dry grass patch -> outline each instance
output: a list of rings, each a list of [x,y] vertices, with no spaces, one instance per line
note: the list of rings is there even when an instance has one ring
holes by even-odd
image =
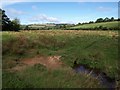
[[[11,68],[10,70],[14,71],[18,71],[23,70],[26,68],[33,66],[37,64],[41,64],[45,66],[49,69],[57,69],[62,67],[65,66],[60,60],[60,57],[62,56],[46,56],[48,57],[44,56],[37,56],[33,58],[28,58],[20,60],[17,60],[16,63],[17,63],[15,67]]]

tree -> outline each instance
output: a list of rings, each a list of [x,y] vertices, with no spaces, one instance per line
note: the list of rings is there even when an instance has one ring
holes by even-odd
[[[96,23],[103,22],[104,21],[103,18],[98,18],[96,21]]]
[[[92,21],[90,21],[89,24],[91,23],[95,23]]]
[[[118,18],[118,21],[120,21],[120,18]],[[115,19],[114,18],[114,20],[115,20]]]
[[[2,30],[5,31],[11,30],[11,26],[10,28],[11,24],[11,21],[10,20],[5,13],[5,11],[1,9],[0,10],[0,15],[2,18],[1,22],[2,20]]]
[[[81,23],[78,23],[78,25],[81,25]]]
[[[3,18],[1,20],[2,24],[1,22],[2,27],[2,31],[18,31],[20,28],[20,22],[18,18],[17,20],[17,18],[11,21],[10,18],[6,17],[8,16],[6,15],[4,10],[0,9],[0,16]]]
[[[110,21],[110,20],[107,16],[104,20],[104,22],[106,22]]]
[[[2,10],[0,8],[0,30],[2,30]]]
[[[25,30],[29,30],[30,29],[28,25],[25,27]]]
[[[110,21],[114,21],[114,17],[111,17]]]
[[[13,20],[12,21],[12,27],[14,30],[15,31],[19,31],[20,29],[20,20],[16,18]]]

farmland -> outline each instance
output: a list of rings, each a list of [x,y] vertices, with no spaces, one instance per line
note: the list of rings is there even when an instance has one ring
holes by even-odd
[[[91,23],[87,23],[75,24],[50,24],[52,23],[48,24],[35,24],[27,25],[29,30],[57,30],[55,29],[60,30],[58,29],[65,30],[119,30],[120,29],[118,23],[120,22],[118,21],[109,21],[107,22],[100,22],[96,23],[96,22]],[[21,25],[21,29],[24,30],[26,29],[26,25]]]
[[[105,72],[108,76],[112,78],[116,77],[118,70],[118,64],[117,66],[118,60],[118,34],[117,30],[115,31],[109,31],[111,30],[103,31],[92,31],[86,30],[88,31],[81,30],[77,31],[71,30],[41,30],[37,31],[29,31],[11,32],[9,31],[5,32],[1,32],[2,34],[2,49],[3,57],[2,55],[3,61],[2,60],[3,68],[3,88],[51,88],[49,87],[56,88],[100,88],[105,87],[99,83],[99,80],[88,75],[81,74],[75,73],[75,72],[72,68],[73,64],[74,66],[74,61],[77,61],[78,64],[82,64],[87,66],[90,68],[94,68],[98,69],[103,72]]]
[[[88,24],[78,25],[68,28],[71,29],[79,29],[77,30],[81,29],[83,29],[87,30],[85,29],[90,30],[90,29],[93,30],[95,29],[96,31],[97,29],[104,30],[111,30],[109,29],[113,30],[117,30],[118,28],[118,23],[120,22],[116,21],[112,21],[114,22],[108,22],[94,23]]]

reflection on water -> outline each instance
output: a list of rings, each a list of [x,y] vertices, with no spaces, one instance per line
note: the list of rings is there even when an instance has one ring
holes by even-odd
[[[100,81],[101,85],[105,86],[105,87],[110,89],[108,90],[114,90],[115,88],[116,82],[115,84],[115,79],[112,79],[105,74],[104,72],[100,72],[100,70],[94,69],[90,69],[83,65],[74,64],[73,69],[78,73],[83,73],[88,75],[88,74],[93,77],[98,79]]]

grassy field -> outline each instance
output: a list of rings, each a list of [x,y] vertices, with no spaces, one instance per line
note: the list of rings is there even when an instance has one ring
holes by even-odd
[[[118,21],[114,21],[112,22],[107,22],[95,23],[89,24],[79,25],[72,27],[69,28],[72,29],[98,29],[96,28],[101,29],[108,29],[109,30],[110,29],[115,30],[119,28],[117,28],[118,26]]]
[[[75,72],[71,67],[76,59],[79,64],[83,64],[88,66],[91,68],[95,68],[99,69],[104,72],[110,77],[114,77],[117,75],[118,69],[117,65],[118,57],[118,32],[116,31],[85,31],[79,30],[81,31],[63,30],[47,30],[41,30],[39,31],[31,31],[9,32],[2,32],[2,40],[3,46],[2,44],[3,62],[2,60],[3,68],[3,88],[8,88],[8,87],[12,88],[16,87],[17,88],[23,88],[21,87],[28,88],[32,87],[35,88],[46,88],[44,87],[51,88],[49,87],[56,88],[98,88],[103,87],[96,78],[91,77],[87,75],[75,73]],[[23,70],[14,71],[11,69],[19,65],[20,67],[20,64],[15,62],[17,61],[21,62],[27,59],[29,61],[32,57],[33,62],[37,56],[41,57],[60,56],[60,62],[65,66],[58,68],[55,66],[56,69],[50,69],[47,67],[51,64],[47,64],[47,66],[43,64],[35,64],[26,68],[21,69]],[[60,63],[56,63],[54,64],[58,64]]]

